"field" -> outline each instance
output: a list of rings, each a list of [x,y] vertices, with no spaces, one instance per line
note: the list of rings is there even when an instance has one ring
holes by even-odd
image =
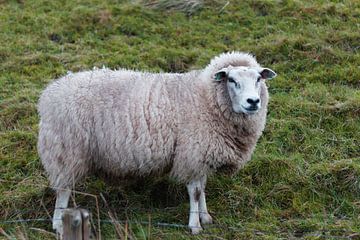
[[[25,0],[0,0],[0,239],[54,239],[49,218],[53,211],[54,193],[49,187],[36,150],[38,119],[36,104],[42,89],[54,79],[67,73],[99,67],[140,69],[149,71],[184,72],[206,66],[210,59],[221,52],[236,50],[253,53],[261,64],[278,72],[278,78],[268,82],[271,96],[267,125],[251,161],[235,177],[217,176],[210,179],[207,188],[208,206],[216,225],[207,227],[201,235],[192,237],[183,225],[188,223],[188,199],[185,187],[168,179],[146,180],[125,186],[120,183],[109,185],[96,178],[90,178],[76,187],[76,205],[89,209],[92,213],[95,227],[100,230],[96,220],[101,219],[102,239],[130,238],[129,239],[285,239],[293,238],[314,239],[360,239],[360,2],[355,0],[342,1],[256,0],[230,1],[214,0],[194,1],[197,5],[176,5],[176,1],[121,1],[79,0],[75,1]],[[115,224],[108,223],[110,211],[120,223]],[[159,223],[175,224],[166,227]],[[38,219],[38,221],[22,221],[27,219]]]

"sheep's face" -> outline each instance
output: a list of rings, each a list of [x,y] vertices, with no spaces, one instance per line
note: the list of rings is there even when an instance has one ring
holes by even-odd
[[[261,81],[264,81],[266,79],[270,79],[275,77],[276,73],[270,69],[266,68],[262,68],[258,69],[241,66],[239,67],[234,67],[230,66],[219,71],[215,75],[215,81],[226,81],[227,88],[229,96],[231,100],[232,106],[233,111],[237,113],[251,114],[255,114],[260,110],[261,106],[260,90],[261,86]]]

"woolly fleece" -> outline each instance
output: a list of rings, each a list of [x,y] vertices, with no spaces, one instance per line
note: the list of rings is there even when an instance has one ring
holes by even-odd
[[[233,52],[222,54],[214,58],[205,69],[182,74],[172,73],[151,73],[121,70],[100,69],[69,74],[53,82],[43,91],[38,104],[40,119],[38,150],[52,187],[57,188],[67,188],[85,176],[95,171],[101,171],[113,176],[122,177],[167,174],[181,182],[188,182],[218,171],[234,173],[248,161],[265,126],[268,98],[268,90],[263,80],[261,84],[261,110],[253,115],[237,114],[232,111],[230,99],[227,92],[226,82],[214,82],[214,74],[219,70],[230,65],[260,68],[254,57],[245,53]]]

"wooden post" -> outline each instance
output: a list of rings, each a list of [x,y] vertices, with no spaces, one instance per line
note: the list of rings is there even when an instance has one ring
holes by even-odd
[[[90,215],[88,211],[84,209],[80,209],[82,217],[82,224],[83,240],[88,240],[90,239],[91,231],[90,219]]]
[[[90,238],[90,221],[89,217],[90,215],[88,211],[84,209],[65,209],[62,217],[63,227],[63,234],[62,239],[65,240],[89,240]]]

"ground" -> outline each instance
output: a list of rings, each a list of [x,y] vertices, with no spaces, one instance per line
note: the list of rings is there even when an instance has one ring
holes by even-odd
[[[0,238],[54,239],[48,219],[53,210],[54,195],[48,184],[36,150],[38,119],[36,104],[42,89],[53,79],[62,76],[68,71],[79,71],[99,67],[140,69],[150,71],[183,72],[204,67],[212,57],[222,52],[236,50],[253,53],[262,65],[274,69],[279,76],[269,82],[270,101],[267,125],[251,161],[235,177],[215,176],[210,179],[207,188],[208,204],[215,224],[193,239],[275,239],[302,238],[309,239],[360,238],[360,52],[360,6],[359,1],[313,1],[281,0],[205,1],[191,9],[168,9],[166,4],[150,5],[140,1],[90,0],[65,1],[35,0],[0,0],[0,7]],[[187,225],[188,203],[186,188],[167,179],[145,180],[125,186],[114,181],[110,186],[94,176],[78,186],[75,203],[91,211],[98,232],[97,218],[100,211],[102,239],[125,237],[140,239],[186,239],[191,237],[186,228],[177,224]],[[110,211],[120,224],[108,223]],[[46,219],[42,221],[14,222],[24,219]],[[169,227],[158,223],[176,224]]]

